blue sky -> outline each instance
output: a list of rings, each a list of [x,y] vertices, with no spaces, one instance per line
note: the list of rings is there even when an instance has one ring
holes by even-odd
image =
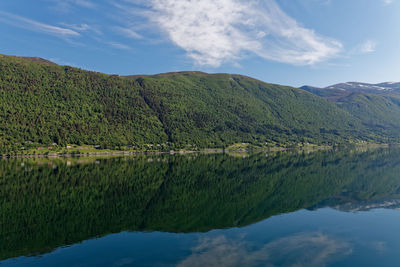
[[[295,86],[305,85],[326,86],[336,83],[350,81],[372,82],[400,81],[400,0],[111,0],[1,0],[0,5],[0,53],[13,55],[42,57],[63,65],[70,65],[90,70],[120,75],[147,74],[187,70],[198,70],[213,73],[239,73],[269,82]]]

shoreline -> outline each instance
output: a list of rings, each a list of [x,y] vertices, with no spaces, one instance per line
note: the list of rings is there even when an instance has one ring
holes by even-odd
[[[259,148],[240,148],[234,149],[224,148],[193,150],[181,150],[159,151],[107,151],[91,152],[73,153],[69,153],[27,154],[5,155],[0,155],[0,159],[30,158],[59,158],[82,157],[105,156],[120,156],[143,155],[172,154],[170,155],[179,154],[189,154],[198,153],[205,154],[228,153],[246,153],[270,151],[270,152],[291,151],[299,151],[330,150],[336,148],[348,148],[352,147],[361,148],[371,148],[388,147],[395,144],[352,144],[345,146],[314,146],[292,147],[281,147]]]

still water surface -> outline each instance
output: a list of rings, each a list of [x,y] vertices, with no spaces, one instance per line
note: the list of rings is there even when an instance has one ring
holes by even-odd
[[[400,266],[400,149],[390,148],[360,151],[354,150],[243,155],[216,154],[158,155],[112,158],[26,159],[0,160],[0,266],[270,266]]]

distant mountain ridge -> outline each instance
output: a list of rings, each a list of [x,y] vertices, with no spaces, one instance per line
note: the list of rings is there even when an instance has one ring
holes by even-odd
[[[400,82],[385,82],[376,84],[372,84],[359,82],[347,82],[343,83],[340,83],[323,88],[315,87],[306,85],[299,88],[313,93],[320,96],[325,97],[331,100],[337,100],[350,95],[354,93],[368,93],[380,95],[391,93],[396,93],[400,94]]]
[[[376,84],[372,84],[359,82],[348,82],[344,83],[341,83],[329,86],[324,89],[336,89],[348,91],[353,92],[358,92],[362,91],[364,92],[368,91],[375,92],[390,91],[399,90],[400,88],[400,82],[385,82]]]

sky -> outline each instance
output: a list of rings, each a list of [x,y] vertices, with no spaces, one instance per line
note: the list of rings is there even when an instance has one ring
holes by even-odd
[[[389,81],[400,81],[400,0],[33,0],[0,0],[0,54],[41,57],[62,65],[69,65],[89,70],[120,75],[145,74],[195,70],[211,73],[235,73],[250,76],[267,82],[295,86],[310,85],[323,87],[342,82],[354,81],[374,83]]]

